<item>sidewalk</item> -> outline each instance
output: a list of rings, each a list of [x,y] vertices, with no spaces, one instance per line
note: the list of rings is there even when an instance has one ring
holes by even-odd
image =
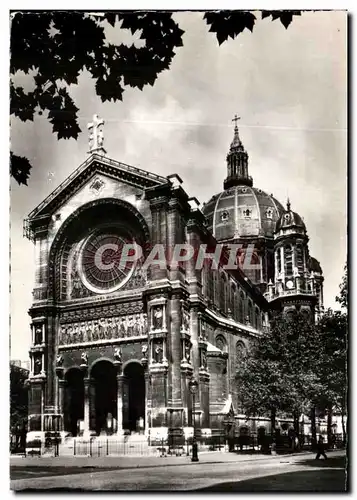
[[[184,456],[178,457],[146,457],[124,456],[116,457],[112,456],[96,457],[70,457],[66,456],[52,457],[34,457],[10,456],[10,467],[60,467],[83,468],[87,467],[104,468],[129,469],[170,466],[175,465],[186,465],[191,462],[191,457]],[[234,453],[222,452],[201,452],[199,455],[199,463],[208,463],[212,464],[216,463],[247,462],[265,460],[280,460],[292,457],[299,457],[303,458],[315,455],[313,452],[307,452],[278,455],[242,455]],[[329,456],[344,454],[345,450],[336,450],[338,451],[329,452]]]

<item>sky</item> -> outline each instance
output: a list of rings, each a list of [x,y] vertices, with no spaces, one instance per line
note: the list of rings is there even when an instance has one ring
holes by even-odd
[[[82,130],[78,140],[58,141],[45,117],[37,117],[33,123],[11,119],[11,146],[14,153],[28,157],[33,166],[28,186],[19,186],[11,180],[11,358],[27,360],[30,343],[30,309],[34,279],[34,245],[23,237],[23,219],[88,157],[87,124],[95,113],[105,120],[104,133],[106,149],[110,158],[165,176],[176,172],[183,180],[183,186],[189,195],[197,197],[201,203],[222,190],[226,171],[225,159],[233,134],[232,117],[237,113],[241,118],[239,125],[241,139],[249,155],[249,174],[254,178],[254,185],[275,196],[283,204],[290,198],[292,209],[303,217],[308,230],[310,254],[320,261],[325,277],[324,289],[325,307],[339,308],[335,301],[342,277],[347,250],[347,15],[343,11],[305,12],[295,19],[287,31],[279,21],[260,20],[260,15],[252,33],[247,31],[220,46],[203,19],[203,12],[177,12],[174,17],[184,31],[182,48],[178,48],[170,69],[161,74],[153,87],[145,87],[143,91],[131,89],[124,92],[123,102],[103,103],[95,94],[94,83],[85,72],[70,92],[79,110],[79,124]],[[132,43],[134,38],[125,30],[107,29],[109,41]],[[31,76],[18,75],[17,82],[32,86]]]

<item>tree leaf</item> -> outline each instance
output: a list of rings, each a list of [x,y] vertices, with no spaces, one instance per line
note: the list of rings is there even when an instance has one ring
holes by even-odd
[[[17,181],[19,185],[23,184],[26,185],[30,174],[30,171],[32,167],[28,159],[24,157],[16,155],[11,152],[10,155],[10,172],[12,177]]]

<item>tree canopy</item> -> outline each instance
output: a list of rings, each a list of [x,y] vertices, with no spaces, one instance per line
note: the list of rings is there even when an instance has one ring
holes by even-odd
[[[280,315],[273,320],[269,331],[258,339],[253,346],[249,356],[244,359],[236,373],[241,396],[241,402],[245,410],[249,414],[265,415],[271,412],[275,413],[279,411],[292,413],[295,411],[300,413],[310,407],[312,400],[322,393],[322,386],[316,368],[318,361],[318,339],[313,322],[307,321],[305,316],[301,314],[294,314],[293,316],[287,317]]]
[[[39,12],[13,12],[11,26],[10,87],[10,113],[24,122],[33,121],[35,114],[45,115],[58,139],[77,139],[81,130],[78,124],[78,108],[70,94],[71,85],[77,84],[80,73],[86,69],[93,80],[97,94],[102,102],[122,100],[125,89],[132,87],[142,90],[146,85],[153,85],[162,71],[169,69],[177,49],[183,45],[183,31],[175,20],[171,12],[150,11],[90,13],[71,11],[43,11]],[[229,38],[233,39],[246,29],[253,31],[257,18],[253,12],[238,11],[212,11],[203,14],[203,18],[220,45]],[[10,173],[19,184],[27,184],[32,166],[27,158],[10,153]],[[143,46],[109,43],[106,38],[106,28],[108,24],[117,29],[127,29],[133,34],[138,34]],[[280,21],[286,29],[295,15],[300,15],[300,11],[261,11],[261,18]],[[24,86],[14,84],[14,77],[20,70],[34,79],[34,90],[25,91]]]

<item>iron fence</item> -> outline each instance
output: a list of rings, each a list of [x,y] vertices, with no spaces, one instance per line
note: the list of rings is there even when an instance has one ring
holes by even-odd
[[[38,447],[28,448],[23,452],[28,455],[75,456],[101,457],[110,456],[175,456],[192,455],[193,437],[187,439],[183,436],[171,436],[167,439],[149,441],[145,436],[133,439],[129,435],[122,438],[112,437],[94,437],[87,439],[79,437],[67,439],[63,442],[48,440],[44,443],[38,443]],[[257,453],[271,453],[273,441],[273,449],[278,453],[286,453],[298,451],[305,451],[313,449],[312,435],[306,435],[300,438],[298,443],[284,435],[274,439],[269,435],[262,436],[254,435],[234,436],[228,437],[222,433],[207,437],[201,436],[196,437],[199,452],[210,451],[214,452]],[[343,435],[335,434],[329,447],[326,442],[326,448],[335,449],[344,448]]]

